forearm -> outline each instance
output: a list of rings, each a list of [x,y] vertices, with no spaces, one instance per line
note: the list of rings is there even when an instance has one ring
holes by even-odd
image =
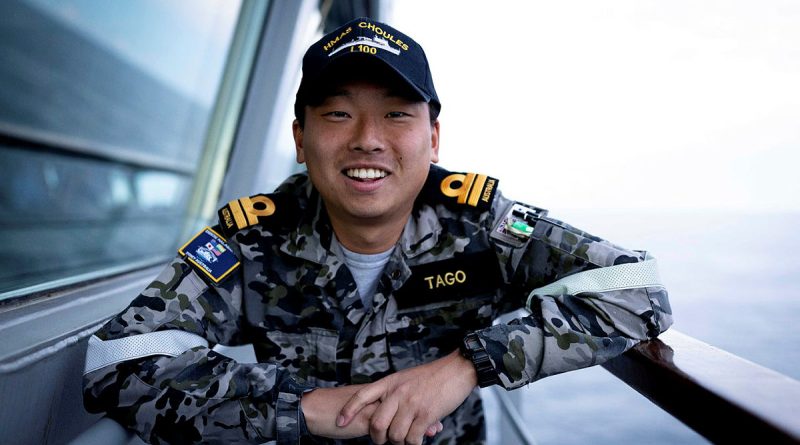
[[[156,439],[169,443],[172,436],[178,435],[204,441],[245,442],[259,443],[269,440],[299,434],[298,420],[281,422],[291,431],[279,431],[276,422],[280,411],[288,412],[290,420],[293,412],[291,406],[301,389],[296,387],[286,373],[273,365],[259,364],[241,364],[205,348],[195,348],[176,357],[156,356],[100,368],[84,376],[84,403],[90,412],[105,412],[149,441]]]
[[[497,372],[501,385],[507,389],[516,388],[548,376],[599,364],[622,353],[639,342],[655,337],[671,325],[672,320],[665,290],[659,286],[603,292],[587,292],[576,295],[534,295],[530,304],[530,315],[513,321],[505,325],[496,325],[477,332]]]
[[[318,388],[304,394],[301,403],[303,413],[309,432],[314,435],[338,439],[345,439],[364,436],[369,434],[369,420],[378,404],[374,403],[367,406],[357,414],[353,421],[343,427],[336,425],[340,410],[356,391],[366,385],[350,385],[333,388]]]

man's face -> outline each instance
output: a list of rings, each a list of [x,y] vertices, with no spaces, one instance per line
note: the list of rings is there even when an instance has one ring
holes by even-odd
[[[405,222],[412,209],[414,200],[425,182],[431,162],[438,162],[439,123],[431,124],[427,103],[407,99],[396,95],[387,87],[364,81],[356,81],[342,85],[319,106],[307,106],[305,110],[305,126],[301,129],[296,120],[293,127],[298,163],[306,163],[310,178],[322,196],[332,221],[347,223],[352,221],[381,223],[386,221]]]

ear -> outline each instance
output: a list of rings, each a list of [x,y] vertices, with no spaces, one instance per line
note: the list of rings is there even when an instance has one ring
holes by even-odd
[[[296,163],[301,164],[305,162],[305,158],[303,146],[303,130],[300,125],[297,119],[295,119],[292,124],[293,137],[295,142],[296,154]]]
[[[431,141],[431,150],[432,148],[431,161],[433,163],[438,163],[439,159],[439,139],[440,125],[438,119],[432,124]]]

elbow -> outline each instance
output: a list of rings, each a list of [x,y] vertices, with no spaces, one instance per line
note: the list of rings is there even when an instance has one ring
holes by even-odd
[[[651,308],[651,313],[646,318],[648,319],[647,326],[647,336],[651,339],[655,338],[660,334],[668,329],[673,323],[673,316],[671,307],[669,302],[667,290],[663,287],[646,288]]]
[[[100,369],[84,375],[82,381],[83,405],[87,412],[94,413],[105,413],[119,405],[115,399],[114,392],[109,390],[111,385],[108,384],[109,381],[115,381],[114,377],[110,375],[109,371]]]

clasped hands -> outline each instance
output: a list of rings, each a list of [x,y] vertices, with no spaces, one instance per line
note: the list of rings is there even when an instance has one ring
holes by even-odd
[[[441,419],[452,412],[466,399],[477,383],[477,376],[473,364],[456,351],[440,359],[395,373],[369,384],[316,389],[304,395],[301,404],[309,431],[315,435],[339,439],[344,439],[369,435],[375,443],[382,444],[388,441],[393,444],[421,444],[425,436],[432,437],[442,431]]]

